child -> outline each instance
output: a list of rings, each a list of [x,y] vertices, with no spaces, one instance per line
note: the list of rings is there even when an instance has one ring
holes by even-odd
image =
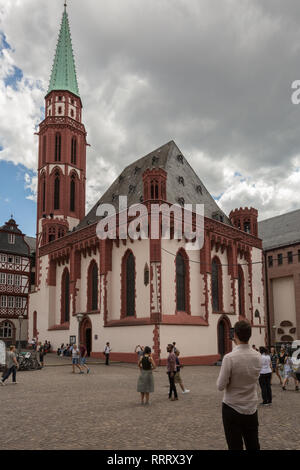
[[[180,374],[180,370],[182,366],[180,364],[179,358],[180,352],[177,348],[175,353],[176,357],[176,366],[175,383],[179,384],[182,390],[182,392],[183,394],[188,393],[191,391],[186,389],[185,390]]]

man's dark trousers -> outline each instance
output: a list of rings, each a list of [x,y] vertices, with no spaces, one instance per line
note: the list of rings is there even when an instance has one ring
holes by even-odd
[[[271,382],[271,378],[272,374],[270,373],[266,373],[268,374],[260,374],[259,381],[260,386],[261,388],[263,403],[265,404],[272,403],[272,395]]]
[[[239,413],[224,403],[222,405],[222,415],[225,434],[228,447],[229,450],[243,450],[243,439],[245,444],[246,450],[260,450],[260,446],[258,436],[258,418],[257,411],[251,415],[245,415]]]
[[[173,397],[172,396],[172,392],[174,392],[174,397],[177,398],[177,392],[175,382],[175,372],[168,372],[169,382],[170,386],[169,393],[169,398]]]
[[[16,370],[17,370],[15,365],[14,365],[8,369],[7,370],[3,375],[2,378],[3,383],[10,375],[11,373],[12,375],[13,382],[16,382]]]
[[[105,354],[106,358],[106,365],[109,365],[109,353],[107,353]]]

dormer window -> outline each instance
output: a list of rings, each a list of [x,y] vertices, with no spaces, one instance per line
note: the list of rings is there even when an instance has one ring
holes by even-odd
[[[62,101],[62,96],[59,96],[58,99],[60,101]]]
[[[178,179],[179,184],[183,185],[184,186],[185,185],[184,178],[181,176],[179,176]]]
[[[184,163],[183,158],[183,157],[181,154],[177,156],[177,160],[182,164]]]
[[[62,107],[59,107],[58,110],[58,114],[62,114]]]
[[[183,197],[179,197],[181,198],[178,198],[178,203],[182,206],[184,206],[185,202],[184,198]]]
[[[153,156],[152,159],[152,165],[153,165],[158,162],[159,158],[157,156]]]
[[[196,189],[199,194],[203,194],[202,188],[201,185],[198,185]]]
[[[11,244],[15,244],[15,234],[8,234],[8,243]]]

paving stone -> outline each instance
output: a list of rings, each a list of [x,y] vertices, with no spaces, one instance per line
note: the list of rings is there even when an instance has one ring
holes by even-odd
[[[65,367],[54,367],[55,358],[51,357],[52,367],[46,365],[44,369],[37,371],[17,372],[18,385],[12,385],[9,378],[6,386],[0,388],[1,423],[6,432],[0,433],[0,449],[31,449],[35,450],[70,449],[101,449],[105,450],[118,449],[154,449],[169,450],[226,449],[221,416],[222,393],[216,390],[216,382],[220,367],[198,366],[185,367],[182,372],[183,381],[191,392],[183,396],[178,386],[179,400],[173,403],[168,400],[168,379],[164,368],[159,368],[154,372],[155,391],[151,396],[151,403],[149,407],[140,406],[140,397],[136,390],[137,380],[139,372],[136,365],[122,364],[112,364],[108,367],[92,361],[90,374],[71,374],[70,358],[66,360]],[[275,398],[272,407],[259,408],[259,435],[262,449],[300,450],[300,442],[298,437],[300,430],[299,410],[300,392],[295,392],[293,382],[288,386],[288,390],[284,393],[274,377],[273,393]]]

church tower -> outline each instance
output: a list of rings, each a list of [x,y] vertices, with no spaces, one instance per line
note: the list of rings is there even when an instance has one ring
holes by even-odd
[[[60,238],[75,227],[85,215],[86,150],[87,145],[85,128],[82,122],[82,104],[78,87],[68,16],[65,4],[59,36],[48,90],[45,100],[45,118],[40,125],[39,134],[38,177],[37,224],[37,243],[39,247]]]

